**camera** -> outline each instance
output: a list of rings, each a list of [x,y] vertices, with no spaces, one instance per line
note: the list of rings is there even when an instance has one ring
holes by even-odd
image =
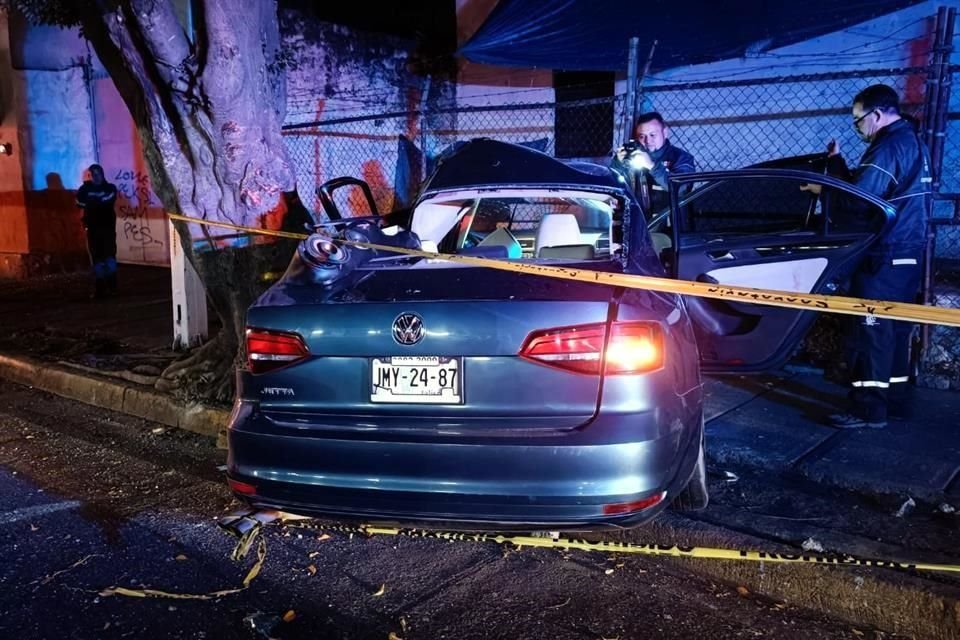
[[[628,158],[636,152],[641,151],[648,153],[648,151],[644,145],[640,142],[636,140],[631,139],[624,143],[623,148],[626,152]]]

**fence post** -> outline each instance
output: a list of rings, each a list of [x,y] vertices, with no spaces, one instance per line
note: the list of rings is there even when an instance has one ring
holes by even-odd
[[[949,106],[951,85],[950,58],[953,49],[952,44],[956,10],[954,8],[940,7],[938,11],[935,29],[934,55],[927,73],[927,92],[924,117],[924,131],[931,158],[932,190],[935,198],[941,188],[947,117]],[[924,304],[933,304],[933,261],[935,252],[936,226],[928,223],[924,259],[922,297]],[[921,332],[920,359],[928,348],[930,336],[930,326],[924,325]]]
[[[629,43],[629,50],[626,95],[623,120],[623,128],[621,142],[625,142],[632,137],[633,122],[635,114],[638,86],[639,58],[639,37],[631,37]]]

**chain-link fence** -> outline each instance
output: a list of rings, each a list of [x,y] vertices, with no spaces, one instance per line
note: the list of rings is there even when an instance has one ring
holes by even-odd
[[[284,133],[290,155],[297,168],[301,197],[314,211],[320,208],[314,191],[323,182],[342,175],[361,178],[369,184],[380,214],[410,204],[421,181],[429,172],[439,154],[457,142],[483,137],[524,144],[561,158],[608,162],[612,151],[621,143],[626,99],[622,96],[567,103],[546,102],[388,113],[287,126]],[[919,67],[718,82],[703,82],[647,87],[639,97],[638,112],[658,110],[670,121],[672,142],[694,154],[698,170],[734,169],[774,159],[823,152],[828,141],[835,138],[849,166],[854,166],[865,148],[850,124],[850,99],[865,87],[879,82],[894,87],[903,99],[904,112],[922,122],[929,88],[928,69]],[[940,186],[933,228],[935,241],[928,298],[937,305],[960,307],[960,225],[960,215],[955,214],[960,198],[960,108],[960,95],[953,95],[948,106]],[[960,388],[960,331],[936,326],[930,330],[920,373],[925,384],[946,388]],[[350,216],[367,214],[364,197],[354,192],[337,205]]]

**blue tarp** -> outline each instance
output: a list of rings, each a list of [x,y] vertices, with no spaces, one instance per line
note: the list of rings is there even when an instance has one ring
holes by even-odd
[[[805,0],[782,2],[759,2],[755,0],[700,1],[682,0],[499,0],[497,6],[473,37],[460,48],[459,53],[470,61],[506,66],[563,70],[597,70],[620,71],[627,67],[629,40],[633,35],[640,38],[641,69],[654,39],[658,41],[652,69],[661,69],[743,56],[748,48],[761,51],[791,44],[834,31],[916,4],[920,0],[850,0],[844,3],[833,0]]]

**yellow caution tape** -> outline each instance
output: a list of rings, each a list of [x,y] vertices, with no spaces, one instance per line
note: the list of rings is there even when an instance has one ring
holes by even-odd
[[[640,544],[612,541],[597,541],[517,535],[448,532],[371,526],[326,525],[318,524],[316,528],[343,533],[356,533],[369,536],[386,535],[455,541],[482,542],[513,545],[518,548],[531,547],[663,556],[781,563],[804,563],[835,566],[852,566],[960,573],[960,565],[895,561],[848,556],[815,555],[806,553],[795,554],[702,547],[689,547],[678,545]]]
[[[432,259],[437,259],[514,272],[575,281],[693,296],[811,311],[816,311],[960,327],[960,310],[906,303],[817,294],[810,294],[688,281],[650,276],[601,272],[585,269],[518,263],[502,260],[432,252],[331,238],[331,240],[348,245]],[[265,235],[302,240],[309,236],[303,234],[252,228],[167,213],[169,219],[204,225],[221,227]]]

